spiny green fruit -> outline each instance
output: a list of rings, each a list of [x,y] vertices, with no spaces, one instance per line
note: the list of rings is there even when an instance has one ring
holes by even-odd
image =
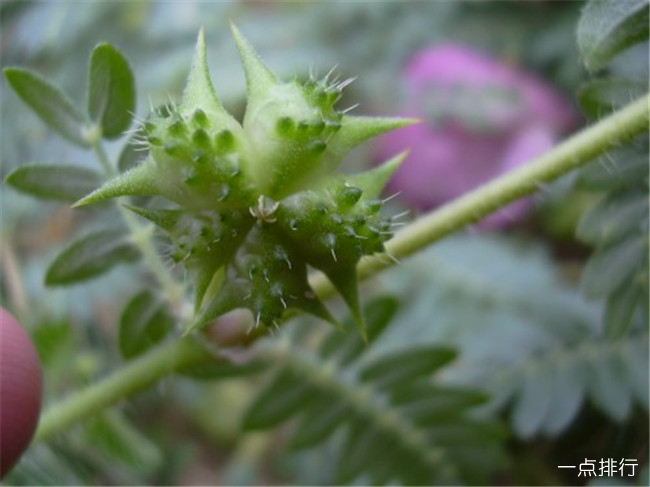
[[[204,36],[200,33],[189,78],[181,103],[155,112],[142,124],[149,155],[142,164],[111,181],[76,204],[81,205],[125,195],[152,195],[166,198],[173,208],[127,207],[167,231],[173,245],[172,259],[183,264],[193,280],[197,318],[190,330],[240,306],[251,310],[257,324],[271,325],[289,308],[304,310],[332,323],[336,322],[307,283],[308,265],[324,272],[343,296],[364,332],[357,287],[356,264],[362,256],[384,251],[384,243],[391,235],[391,220],[379,214],[383,202],[377,198],[385,183],[403,159],[403,154],[368,172],[352,175],[335,174],[344,156],[359,143],[385,132],[414,122],[407,119],[347,116],[335,106],[347,81],[339,83],[313,77],[305,83],[279,81],[265,65],[236,28],[232,28],[247,80],[248,104],[242,125],[225,111],[215,93],[207,67]]]

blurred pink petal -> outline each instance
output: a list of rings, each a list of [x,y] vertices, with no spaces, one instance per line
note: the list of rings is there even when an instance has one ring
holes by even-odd
[[[578,118],[571,104],[550,86],[535,77],[461,46],[447,44],[426,49],[414,55],[405,68],[404,77],[406,98],[402,115],[421,117],[425,122],[387,134],[378,140],[378,155],[383,160],[407,148],[412,149],[409,157],[390,182],[391,191],[400,191],[405,202],[418,209],[428,210],[456,197],[533,158],[551,147],[560,135],[576,125]],[[484,228],[500,227],[521,220],[529,212],[530,202],[517,202],[484,221],[480,226]]]

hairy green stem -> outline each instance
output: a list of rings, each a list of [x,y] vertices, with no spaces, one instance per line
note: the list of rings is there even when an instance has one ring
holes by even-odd
[[[596,124],[586,128],[530,162],[465,194],[459,198],[423,216],[407,226],[386,244],[387,253],[397,259],[408,256],[451,233],[477,221],[498,209],[526,195],[533,193],[545,183],[552,181],[617,146],[648,130],[650,95],[645,95]],[[359,278],[363,279],[387,267],[394,265],[394,260],[379,255],[363,258],[358,267]],[[316,273],[310,281],[321,297],[327,297],[336,291],[324,275]]]
[[[174,309],[179,309],[183,301],[184,291],[184,286],[174,279],[156,251],[151,241],[153,230],[153,225],[142,225],[135,216],[123,206],[129,201],[122,196],[116,202],[119,210],[132,235],[133,242],[142,254],[151,272],[160,284],[164,296]],[[119,173],[111,163],[99,139],[92,144],[93,150],[103,168],[107,178],[113,178]]]
[[[397,234],[387,245],[388,252],[396,258],[406,257],[427,246],[431,243],[469,224],[523,196],[532,193],[542,184],[553,180],[586,163],[595,157],[641,133],[649,128],[650,95],[646,95],[594,125],[585,129],[528,164],[470,192],[454,201],[422,217]],[[36,434],[36,441],[46,440],[72,423],[113,404],[125,397],[147,387],[164,375],[185,366],[198,364],[215,360],[215,356],[189,339],[182,339],[156,348],[108,377],[46,411],[42,418]],[[358,268],[360,278],[365,278],[394,263],[383,257],[367,258],[361,261]],[[310,280],[313,288],[322,298],[334,294],[334,288],[322,274],[316,274]]]
[[[165,375],[214,359],[213,355],[191,338],[186,338],[167,343],[159,347],[127,364],[118,371],[100,382],[81,391],[66,400],[54,405],[41,417],[34,441],[44,441],[49,439],[59,432],[64,431],[72,424],[85,418],[97,411],[101,410],[136,392],[149,387]]]
[[[99,133],[93,134],[90,138],[90,142],[94,153],[103,169],[104,173],[107,178],[112,178],[117,176],[118,172],[115,167],[110,161],[107,155],[101,140]]]
[[[184,300],[184,286],[173,278],[167,267],[162,261],[151,241],[151,236],[154,230],[152,225],[143,226],[134,215],[122,205],[128,202],[124,197],[117,198],[117,203],[121,213],[132,235],[132,241],[141,252],[148,265],[149,271],[155,276],[161,287],[163,294],[174,310],[179,310]]]

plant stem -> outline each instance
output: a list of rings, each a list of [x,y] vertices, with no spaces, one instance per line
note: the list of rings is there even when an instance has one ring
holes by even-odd
[[[397,234],[387,245],[387,251],[397,258],[405,257],[427,246],[431,243],[513,201],[518,198],[533,192],[542,184],[553,180],[586,163],[595,157],[641,133],[649,127],[650,95],[646,95],[594,125],[585,129],[528,164],[472,191],[452,202],[422,217]],[[124,397],[147,387],[164,375],[187,365],[206,363],[216,359],[207,350],[185,338],[152,350],[136,361],[45,412],[36,434],[36,441],[45,440],[74,422],[115,403]],[[359,277],[363,279],[393,264],[384,257],[370,257],[361,261],[358,268]],[[309,279],[316,293],[323,298],[334,294],[334,288],[322,274],[316,274]]]
[[[52,407],[42,416],[34,438],[35,442],[47,440],[59,432],[64,431],[72,424],[87,417],[97,411],[101,410],[138,391],[145,389],[167,374],[213,359],[213,355],[191,338],[186,338],[173,341],[156,348],[150,352],[127,364],[118,371],[100,382],[95,384]]]
[[[128,201],[123,197],[117,198],[117,204],[122,215],[128,227],[132,234],[134,244],[138,247],[147,263],[149,271],[155,276],[161,287],[163,295],[170,304],[174,310],[179,310],[184,298],[184,286],[173,278],[168,269],[162,261],[151,241],[151,236],[154,228],[150,225],[143,226],[132,213],[122,205]]]
[[[151,236],[153,227],[150,225],[143,225],[138,221],[137,217],[123,206],[129,201],[124,197],[119,197],[116,202],[118,209],[131,233],[133,238],[133,242],[142,254],[148,265],[149,269],[158,281],[162,289],[163,294],[174,310],[178,310],[183,302],[184,290],[184,286],[174,279],[166,266],[165,266],[151,241]],[[92,144],[93,150],[100,163],[104,169],[105,177],[110,178],[115,177],[118,173],[107,156],[100,139],[99,139]]]
[[[99,135],[96,135],[94,139],[91,139],[91,143],[93,151],[94,152],[104,171],[104,173],[107,178],[111,178],[116,177],[118,173],[114,165],[110,161],[106,153],[100,137]]]
[[[649,127],[650,95],[647,94],[592,126],[586,128],[530,162],[473,190],[420,218],[407,226],[386,244],[386,251],[396,259],[408,256],[449,234],[476,221],[519,198],[534,192],[545,183],[552,181],[613,148],[635,137]],[[384,255],[365,257],[358,265],[358,278],[363,279],[395,263]],[[336,291],[324,275],[319,273],[311,277],[310,282],[320,297],[327,297]]]

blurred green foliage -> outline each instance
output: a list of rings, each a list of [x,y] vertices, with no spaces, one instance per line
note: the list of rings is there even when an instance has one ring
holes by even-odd
[[[631,142],[601,157],[594,164],[581,170],[577,182],[578,187],[596,193],[599,199],[581,219],[577,228],[577,238],[596,247],[582,274],[581,287],[588,297],[605,300],[603,316],[605,334],[611,339],[625,339],[629,328],[648,323],[650,286],[648,268],[649,221],[648,200],[650,184],[648,166],[649,142],[647,133],[641,135]],[[633,0],[628,2],[615,3],[598,1],[590,2],[583,12],[577,31],[578,41],[585,64],[595,74],[594,78],[582,86],[579,93],[579,99],[587,115],[596,119],[614,111],[643,94],[648,85],[648,19],[650,4],[647,0]]]

